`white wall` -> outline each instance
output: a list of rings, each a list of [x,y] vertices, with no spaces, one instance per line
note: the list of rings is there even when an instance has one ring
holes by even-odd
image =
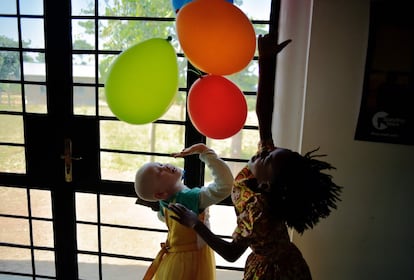
[[[312,12],[312,1],[302,0],[282,0],[281,3],[279,25],[279,43],[291,38],[292,42],[278,55],[278,63],[276,76],[275,105],[273,116],[274,117],[272,134],[276,145],[282,147],[291,149],[297,151],[301,150],[303,126],[306,79],[308,63],[310,37]]]
[[[361,97],[367,44],[369,13],[369,0],[314,0],[306,88],[305,111],[303,125],[302,151],[307,151],[320,145],[322,153],[328,154],[328,160],[338,169],[332,173],[336,182],[345,187],[338,210],[312,230],[305,232],[303,236],[295,235],[294,240],[300,248],[309,264],[315,280],[414,279],[414,146],[356,141],[354,137]]]

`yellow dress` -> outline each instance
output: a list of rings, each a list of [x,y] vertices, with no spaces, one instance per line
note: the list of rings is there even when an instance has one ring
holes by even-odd
[[[169,229],[166,243],[161,244],[162,248],[148,270],[144,279],[163,280],[212,280],[216,279],[214,253],[211,248],[204,243],[197,235],[195,231],[180,224],[169,216],[174,214],[165,207],[165,221]],[[198,216],[204,222],[204,212]]]
[[[208,207],[221,201],[230,195],[233,182],[233,177],[230,169],[224,161],[218,157],[214,150],[208,149],[199,155],[200,160],[210,169],[214,179],[214,181],[203,187],[187,188],[183,189],[167,199],[159,202],[160,206],[160,215],[164,217],[165,222],[168,229],[167,241],[161,245],[160,251],[148,269],[146,274],[143,279],[146,280],[216,280],[216,271],[214,253],[212,249],[198,236],[194,230],[183,226],[169,216],[173,214],[168,208],[168,203],[179,203],[185,206],[199,215],[199,219],[206,224],[208,223]]]

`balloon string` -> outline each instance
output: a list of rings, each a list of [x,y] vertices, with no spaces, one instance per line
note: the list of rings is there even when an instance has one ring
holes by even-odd
[[[193,72],[195,74],[200,77],[201,75],[202,77],[202,72],[200,70],[194,69],[188,69],[189,72]]]

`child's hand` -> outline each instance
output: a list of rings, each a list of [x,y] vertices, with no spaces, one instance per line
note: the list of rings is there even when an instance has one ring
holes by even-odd
[[[199,154],[203,152],[209,148],[203,143],[199,143],[191,146],[182,150],[181,152],[170,154],[174,157],[182,157],[194,154]]]
[[[138,204],[149,207],[154,211],[157,212],[159,211],[159,205],[158,201],[146,201],[140,198],[138,198],[136,202],[136,204]]]
[[[276,34],[267,34],[263,36],[259,34],[258,41],[258,45],[259,57],[265,58],[274,56],[286,47],[292,40],[287,40],[279,44],[277,44],[277,38]]]
[[[168,207],[168,208],[176,214],[176,216],[169,216],[173,219],[177,221],[181,224],[188,227],[192,228],[196,225],[199,220],[196,214],[192,211],[188,209],[183,205],[178,203],[170,203]]]

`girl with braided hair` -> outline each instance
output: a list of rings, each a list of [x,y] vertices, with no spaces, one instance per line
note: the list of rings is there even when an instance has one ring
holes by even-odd
[[[308,280],[312,279],[309,267],[298,248],[291,242],[288,233],[288,227],[294,228],[300,235],[306,230],[313,228],[322,218],[327,218],[332,209],[336,209],[336,203],[339,199],[341,188],[332,182],[331,176],[321,171],[335,169],[331,165],[318,159],[321,155],[315,155],[316,150],[308,153],[303,156],[296,152],[274,146],[271,129],[273,109],[274,83],[277,53],[290,43],[290,39],[277,45],[277,36],[273,33],[258,37],[259,61],[259,79],[256,108],[259,124],[260,141],[257,154],[252,157],[244,168],[239,172],[234,181],[231,196],[237,217],[237,226],[232,236],[232,241],[228,242],[220,238],[213,233],[198,220],[195,214],[180,204],[170,204],[169,208],[177,215],[171,217],[184,225],[192,228],[219,254],[225,259],[232,262],[236,260],[250,247],[252,252],[247,258],[244,273],[244,280]]]

